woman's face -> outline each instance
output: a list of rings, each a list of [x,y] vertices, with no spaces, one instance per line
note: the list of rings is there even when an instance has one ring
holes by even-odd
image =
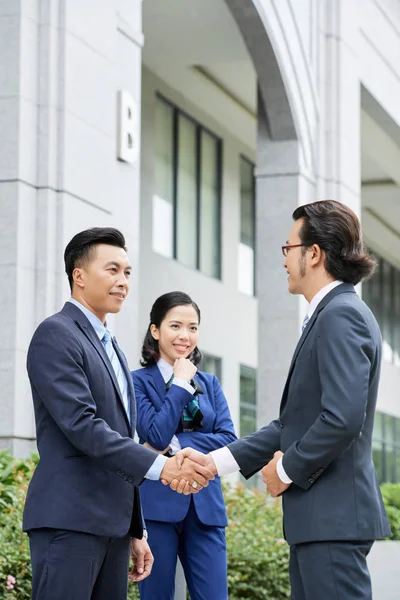
[[[158,341],[160,357],[173,366],[175,361],[181,357],[188,358],[198,343],[199,318],[195,308],[191,305],[181,305],[171,309],[166,315],[158,328],[154,324],[149,328],[154,339]]]

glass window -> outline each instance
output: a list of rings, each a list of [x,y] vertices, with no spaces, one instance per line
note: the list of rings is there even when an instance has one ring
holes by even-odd
[[[210,276],[220,278],[221,264],[221,225],[221,141],[191,118],[162,98],[158,96],[156,114],[156,188],[153,200],[153,249],[163,255],[175,258],[190,268],[197,269]]]
[[[220,256],[219,233],[220,226],[219,177],[219,142],[215,137],[204,131],[201,131],[201,166],[200,189],[200,270],[204,273],[213,277],[219,278],[220,274]]]
[[[152,234],[153,250],[158,253],[168,257],[173,257],[173,238],[174,204],[173,159],[173,126],[174,118],[173,109],[166,103],[160,100],[156,103],[155,152],[155,192],[153,196],[153,229]]]
[[[240,437],[242,437],[250,434],[257,430],[257,417],[256,394],[256,369],[255,369],[242,365],[240,367]],[[247,487],[257,487],[257,480],[255,476],[246,481],[243,477],[243,481]]]
[[[254,295],[255,291],[255,192],[254,165],[242,156],[240,159],[240,234],[239,253],[238,276],[239,290],[249,295]]]
[[[400,366],[400,270],[395,267],[384,259],[376,255],[378,262],[378,268],[372,278],[364,282],[362,288],[363,298],[369,306],[374,314],[378,322],[381,329],[383,342],[383,357],[385,361],[393,363]]]
[[[196,239],[197,223],[197,175],[196,170],[197,166],[196,155],[196,127],[194,123],[186,117],[179,115],[178,138],[177,190],[177,220],[176,243],[176,258],[185,265],[195,269],[197,265],[197,243]]]
[[[221,358],[209,355],[203,354],[202,363],[201,361],[200,370],[215,375],[220,382],[222,378],[222,363]]]
[[[400,419],[377,411],[375,418],[372,448],[373,458],[379,482],[391,482],[395,483],[400,481]]]

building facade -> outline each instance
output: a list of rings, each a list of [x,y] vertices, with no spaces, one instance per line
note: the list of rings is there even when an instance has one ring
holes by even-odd
[[[276,416],[290,358],[299,335],[306,302],[288,294],[281,247],[291,226],[291,213],[300,204],[331,197],[352,207],[362,220],[366,243],[379,258],[379,273],[360,290],[381,323],[385,348],[374,451],[380,479],[400,479],[400,306],[400,3],[396,0],[167,0],[3,0],[0,4],[0,251],[2,334],[0,338],[0,445],[22,456],[35,448],[33,412],[25,366],[27,348],[36,325],[48,315],[59,310],[69,295],[62,259],[64,246],[75,233],[90,226],[114,225],[124,232],[133,266],[132,288],[121,314],[111,319],[111,326],[135,369],[151,306],[158,295],[176,289],[187,291],[202,310],[201,347],[205,355],[204,367],[220,375],[238,433],[243,435]]]

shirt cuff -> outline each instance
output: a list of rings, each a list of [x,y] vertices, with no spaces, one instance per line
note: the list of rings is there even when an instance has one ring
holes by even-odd
[[[170,447],[170,452],[173,456],[175,454],[182,449],[178,438],[176,435],[174,435],[169,445]]]
[[[281,481],[286,484],[290,484],[293,483],[291,479],[288,476],[283,466],[283,462],[282,461],[283,457],[282,457],[278,460],[276,468],[278,476]]]
[[[182,379],[178,378],[174,378],[173,381],[172,385],[177,385],[185,389],[191,394],[193,395],[195,393],[195,389],[186,381]]]
[[[241,470],[238,464],[230,451],[227,447],[223,447],[209,453],[212,458],[214,462],[219,476],[227,475]]]
[[[145,478],[151,480],[159,480],[163,469],[167,460],[166,456],[158,455],[154,462],[151,466],[147,473],[146,472]]]

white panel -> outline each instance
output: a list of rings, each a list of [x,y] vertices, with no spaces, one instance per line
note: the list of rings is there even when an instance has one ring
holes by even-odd
[[[173,253],[173,240],[172,236],[173,232],[173,208],[171,204],[157,195],[153,195],[153,214],[152,229],[153,251],[167,257],[172,257]]]
[[[253,249],[243,243],[239,243],[238,256],[238,283],[240,291],[248,295],[252,296],[254,292],[254,253]]]

